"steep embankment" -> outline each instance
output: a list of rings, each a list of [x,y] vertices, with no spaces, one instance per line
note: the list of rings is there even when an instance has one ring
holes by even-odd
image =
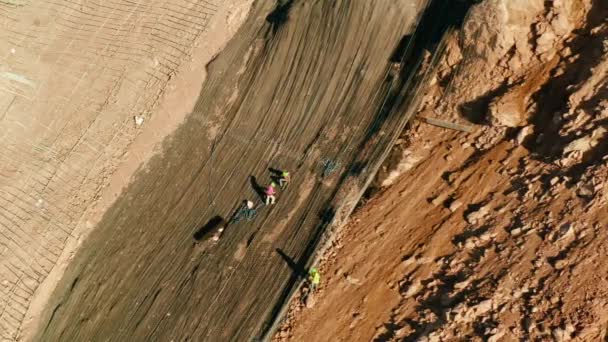
[[[193,112],[162,149],[164,154],[157,156],[121,196],[76,255],[43,318],[37,340],[62,341],[99,340],[248,340],[264,332],[298,278],[295,272],[304,267],[326,226],[347,216],[410,116],[401,115],[415,98],[416,88],[423,81],[421,68],[422,48],[394,50],[411,30],[420,12],[419,2],[317,1],[281,1],[275,9],[268,1],[258,1],[236,37],[208,68],[210,72]],[[228,219],[246,197],[261,205],[260,189],[271,181],[269,168],[288,169],[294,181],[278,195],[277,205],[259,208],[254,221],[230,224],[218,245],[194,241],[193,234],[218,214]],[[438,38],[448,25],[439,25],[431,36]],[[409,63],[407,70],[394,72],[403,61]]]
[[[608,23],[608,4],[603,1],[495,1],[486,1],[472,11],[459,37],[451,45],[419,115],[474,122],[476,133],[451,132],[417,122],[407,129],[393,154],[401,162],[384,170],[393,185],[383,189],[362,206],[320,265],[325,280],[312,308],[305,308],[296,301],[276,339],[309,340],[421,340],[435,341],[470,340],[509,341],[517,340],[596,341],[608,339],[608,267],[604,260],[608,247],[608,139],[606,133],[608,114]]]

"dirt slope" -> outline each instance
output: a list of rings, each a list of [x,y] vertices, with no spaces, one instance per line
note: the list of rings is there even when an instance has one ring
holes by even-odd
[[[603,341],[608,339],[608,266],[604,260],[608,249],[608,138],[607,133],[608,103],[608,23],[608,3],[601,1],[487,1],[473,10],[461,33],[449,49],[419,115],[479,123],[474,133],[453,132],[419,123],[408,128],[378,184],[392,185],[382,189],[359,209],[332,248],[320,260],[324,282],[312,308],[307,308],[296,298],[275,340],[358,341],[513,341],[517,340],[552,341]]]
[[[163,147],[163,153],[152,160],[110,210],[75,257],[45,313],[36,340],[61,341],[98,340],[187,340],[191,341],[248,340],[259,335],[295,280],[290,267],[302,267],[327,223],[349,212],[405,123],[401,102],[403,81],[391,71],[390,57],[404,35],[409,33],[419,11],[416,2],[317,1],[287,2],[275,8],[273,2],[258,1],[238,34],[210,66],[208,78],[193,112]],[[230,225],[218,246],[193,242],[193,234],[216,214],[228,218],[245,197],[260,203],[256,189],[269,183],[269,167],[290,169],[294,181],[273,206],[260,209],[254,221]],[[418,62],[421,50],[417,51],[412,61]]]

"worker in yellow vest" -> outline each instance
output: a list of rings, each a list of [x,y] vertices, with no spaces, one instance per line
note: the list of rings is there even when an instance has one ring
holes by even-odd
[[[316,292],[314,291],[318,288],[321,279],[319,271],[314,267],[313,267],[309,270],[308,279],[311,293],[312,292]]]
[[[290,180],[291,180],[290,175],[291,174],[287,171],[282,171],[280,174],[279,182],[279,186],[282,188],[289,184]]]

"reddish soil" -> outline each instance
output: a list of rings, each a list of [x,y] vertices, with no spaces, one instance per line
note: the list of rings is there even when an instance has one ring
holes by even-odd
[[[497,0],[474,9],[461,35],[449,48],[419,115],[476,124],[474,133],[454,132],[417,122],[408,127],[376,184],[382,188],[364,202],[318,262],[323,278],[320,290],[305,306],[297,294],[274,340],[303,341],[517,341],[604,341],[608,339],[608,265],[605,261],[608,248],[608,140],[606,121],[608,117],[608,45],[607,3],[600,1],[551,2],[544,7],[536,2],[502,5]],[[491,27],[476,26],[474,19],[485,16],[499,23]],[[518,21],[500,21],[501,8]],[[520,43],[519,37],[529,37],[529,46]],[[500,44],[501,40],[518,42],[513,46]],[[498,44],[485,46],[486,38]],[[502,49],[511,51],[510,55],[501,54]]]

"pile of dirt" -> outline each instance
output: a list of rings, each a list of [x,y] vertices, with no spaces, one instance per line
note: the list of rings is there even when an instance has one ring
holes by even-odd
[[[382,189],[357,211],[318,265],[324,277],[313,307],[307,309],[296,296],[275,340],[374,340],[438,341],[467,340],[508,341],[517,340],[596,341],[608,339],[608,265],[602,261],[608,249],[608,137],[607,133],[608,103],[608,4],[602,0],[552,1],[489,0],[474,8],[446,53],[421,109],[422,115],[478,124],[474,133],[451,131],[417,122],[409,126],[377,183]]]

